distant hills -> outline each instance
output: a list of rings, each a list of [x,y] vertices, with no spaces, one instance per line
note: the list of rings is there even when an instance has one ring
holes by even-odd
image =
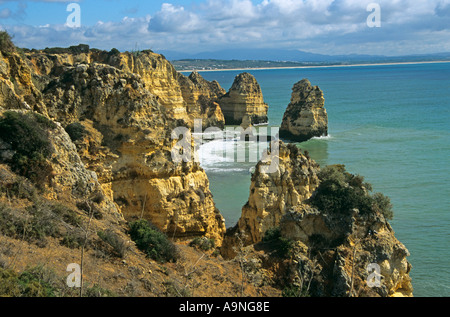
[[[450,61],[450,52],[431,54],[421,54],[401,56],[365,55],[358,54],[340,55],[328,55],[311,53],[297,50],[269,49],[229,49],[210,52],[205,52],[194,54],[189,54],[173,51],[160,51],[167,59],[171,61],[178,70],[201,69],[215,69],[248,68],[283,67],[310,66],[315,65],[347,65],[363,63],[387,63],[406,62],[437,61],[441,60]]]

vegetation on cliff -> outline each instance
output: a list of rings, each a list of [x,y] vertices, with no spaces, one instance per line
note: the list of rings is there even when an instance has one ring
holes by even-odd
[[[379,212],[385,216],[385,218],[391,220],[393,217],[393,212],[389,197],[384,196],[382,193],[368,194],[372,189],[371,184],[364,182],[364,177],[348,173],[343,165],[334,165],[326,167],[319,172],[318,176],[320,180],[320,184],[316,192],[310,200],[311,204],[324,212],[343,215],[351,213],[353,209],[357,209],[362,213],[374,213]]]
[[[7,54],[12,53],[16,51],[16,47],[12,41],[12,37],[5,31],[0,31],[0,51]]]
[[[20,175],[31,179],[36,183],[41,182],[42,178],[46,177],[49,172],[49,167],[46,161],[51,151],[51,145],[48,139],[49,136],[46,130],[49,128],[55,128],[55,123],[47,118],[36,113],[23,113],[6,111],[0,119],[0,145],[3,151],[0,161],[11,163],[12,169]]]
[[[167,236],[154,226],[150,224],[147,220],[139,220],[134,222],[130,223],[130,230],[129,232],[130,236],[136,244],[138,248],[145,252],[149,257],[157,261],[166,262],[176,261],[178,256],[176,246],[169,240]]]

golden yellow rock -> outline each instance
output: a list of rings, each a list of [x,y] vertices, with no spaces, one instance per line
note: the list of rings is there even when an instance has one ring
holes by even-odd
[[[328,116],[324,105],[325,101],[323,93],[317,85],[313,87],[308,79],[304,79],[294,85],[290,103],[287,108],[283,118],[280,130],[280,137],[297,142],[303,142],[315,137],[328,136]]]
[[[260,86],[253,75],[246,73],[240,73],[235,79],[232,86],[228,92],[218,100],[225,118],[226,124],[229,125],[240,125],[245,115],[249,119],[251,124],[262,124],[268,122],[267,111],[268,113],[268,106],[264,101],[263,95]]]
[[[130,220],[143,217],[153,222],[171,237],[178,238],[190,238],[196,236],[214,237],[216,245],[220,246],[225,229],[224,220],[215,207],[210,190],[207,176],[197,163],[174,163],[171,156],[171,151],[176,141],[171,139],[171,131],[178,126],[178,118],[161,103],[161,98],[153,94],[164,85],[158,86],[152,93],[148,90],[151,80],[158,81],[155,77],[149,79],[150,73],[141,72],[143,76],[105,64],[94,63],[89,65],[81,64],[67,69],[64,80],[55,79],[49,84],[50,88],[46,90],[44,97],[50,116],[67,125],[81,121],[89,137],[76,142],[87,166],[99,171],[102,187],[118,203],[125,218]],[[127,63],[140,67],[141,63],[132,58]],[[162,76],[165,70],[157,75]]]

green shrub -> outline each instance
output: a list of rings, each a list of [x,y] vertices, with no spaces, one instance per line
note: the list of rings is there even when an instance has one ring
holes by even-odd
[[[47,237],[63,238],[62,244],[72,245],[74,237],[70,237],[69,233],[64,234],[64,230],[67,231],[66,226],[70,225],[77,228],[81,223],[81,218],[72,210],[60,204],[41,200],[37,200],[29,207],[22,209],[15,209],[0,203],[0,233],[15,239],[22,239],[26,241],[35,243],[39,246],[45,246]]]
[[[0,268],[0,297],[4,296],[9,297],[54,297],[58,295],[57,287],[58,281],[56,281],[54,273],[46,269],[42,266],[36,266],[36,267],[28,269],[19,274],[14,272],[15,271]]]
[[[129,233],[132,239],[136,244],[138,248],[147,254],[147,256],[157,261],[164,262],[175,262],[178,258],[176,247],[167,237],[165,234],[145,220],[138,220],[130,224],[130,229]]]
[[[69,124],[65,129],[68,134],[73,142],[77,141],[83,138],[86,134],[86,130],[84,126],[78,122],[74,122],[76,123]]]
[[[310,295],[307,290],[303,289],[299,288],[301,287],[291,285],[283,289],[282,293],[282,297],[310,297]]]
[[[113,47],[109,53],[107,53],[111,56],[112,55],[119,55],[120,53],[120,51],[118,49],[114,48]]]
[[[48,138],[48,130],[56,128],[56,124],[50,120],[36,113],[23,113],[6,111],[0,119],[0,139],[11,147],[11,149],[14,153],[12,159],[9,163],[14,172],[31,180],[39,184],[43,181],[50,171],[51,167],[46,161],[51,153],[51,144]]]
[[[379,212],[383,214],[386,219],[391,220],[392,220],[394,215],[393,210],[393,206],[389,197],[386,196],[381,193],[375,193],[372,197],[374,204],[374,208],[376,208]]]
[[[36,189],[30,181],[26,178],[21,176],[17,176],[15,180],[11,183],[7,184],[2,184],[2,183],[0,178],[0,193],[5,193],[8,197],[12,197],[20,199],[25,199],[32,200],[36,198],[38,193]]]
[[[291,253],[293,246],[293,241],[289,239],[282,237],[281,231],[279,227],[274,227],[276,228],[271,228],[266,231],[262,239],[263,242],[269,243],[273,243],[276,245],[277,255],[282,258],[284,258],[288,257]]]
[[[14,238],[20,238],[24,237],[24,230],[26,226],[27,220],[26,216],[19,212],[17,212],[10,207],[0,203],[0,234]]]
[[[215,248],[215,243],[213,239],[209,239],[205,237],[196,237],[191,241],[189,245],[192,247],[195,247],[201,249],[199,250],[207,251]]]
[[[12,37],[10,36],[8,32],[4,31],[0,31],[0,51],[7,54],[12,53],[16,51],[16,48],[12,41]]]
[[[369,193],[372,189],[372,185],[364,182],[364,177],[348,173],[343,165],[332,165],[324,168],[318,175],[320,182],[317,191],[310,200],[311,204],[324,212],[339,215],[350,215],[353,209],[358,209],[360,213],[365,214],[380,211],[388,220],[393,218],[392,206],[389,199],[379,192],[373,195]]]
[[[63,237],[60,243],[62,245],[68,248],[73,249],[77,249],[81,247],[84,243],[85,237],[81,232],[77,231],[78,232],[67,232]]]
[[[280,239],[281,237],[281,231],[279,227],[274,227],[276,228],[269,228],[265,233],[262,240],[265,242],[267,242]]]

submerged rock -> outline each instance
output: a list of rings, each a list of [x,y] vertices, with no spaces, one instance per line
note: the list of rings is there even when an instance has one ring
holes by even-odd
[[[314,137],[327,136],[328,134],[328,118],[326,110],[324,106],[325,102],[323,93],[318,86],[312,86],[308,79],[304,79],[293,85],[291,101],[287,108],[283,118],[280,130],[280,136],[281,138],[297,142],[304,142]]]

